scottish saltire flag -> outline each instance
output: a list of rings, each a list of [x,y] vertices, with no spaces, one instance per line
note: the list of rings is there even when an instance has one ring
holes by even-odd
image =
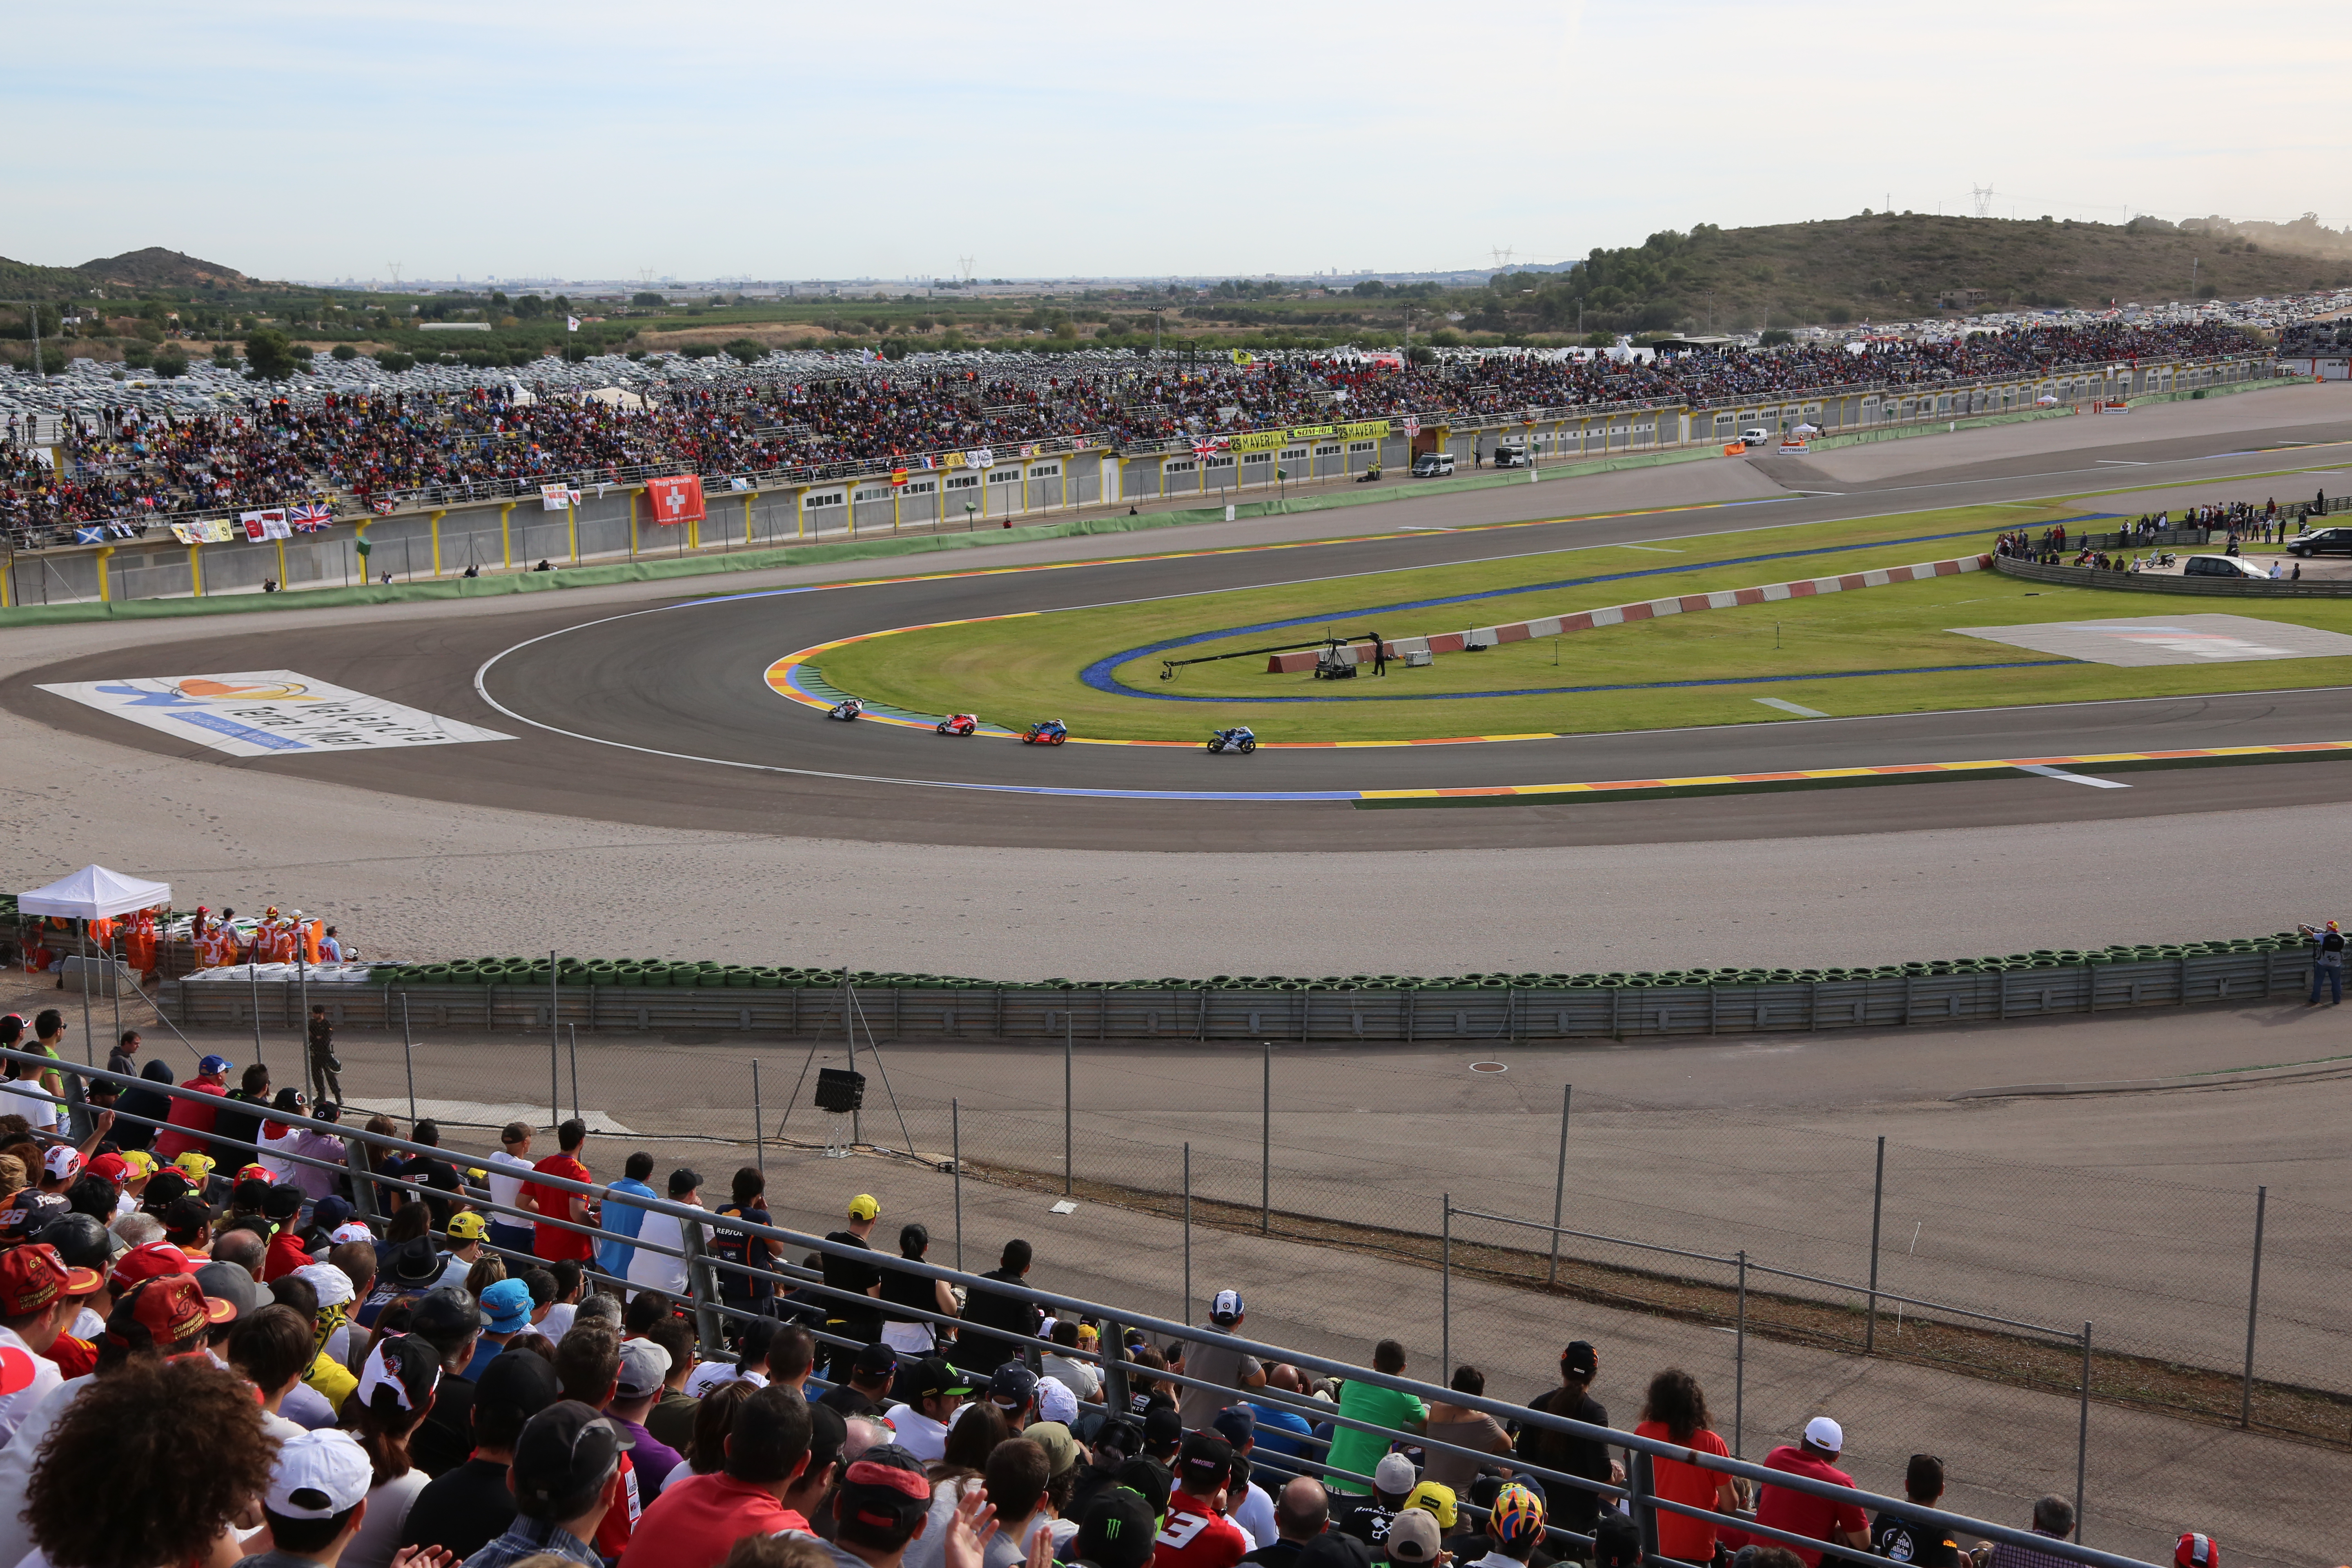
[[[103,528],[96,525],[78,526],[75,530],[75,542],[80,544],[93,544],[102,542],[105,536]]]

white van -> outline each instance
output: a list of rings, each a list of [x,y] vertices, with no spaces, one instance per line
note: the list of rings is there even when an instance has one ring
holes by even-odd
[[[1769,444],[1773,438],[1768,431],[1761,427],[1751,427],[1741,431],[1739,438],[1744,446],[1754,447]]]
[[[1420,454],[1414,458],[1411,470],[1411,476],[1416,478],[1450,477],[1454,473],[1454,457],[1450,451],[1430,451]]]

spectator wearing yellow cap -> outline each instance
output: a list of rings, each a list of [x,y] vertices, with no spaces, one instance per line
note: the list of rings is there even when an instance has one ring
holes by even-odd
[[[446,1260],[436,1288],[463,1287],[467,1275],[484,1254],[484,1242],[488,1231],[488,1224],[484,1215],[467,1209],[451,1215],[442,1234],[447,1245]]]
[[[828,1300],[826,1330],[851,1342],[834,1345],[827,1377],[835,1384],[847,1382],[860,1347],[880,1341],[882,1319],[880,1307],[863,1308],[837,1296]],[[878,1298],[883,1276],[879,1267],[862,1257],[825,1254],[823,1258],[824,1283],[836,1291]],[[849,1202],[845,1227],[827,1234],[826,1241],[870,1252],[869,1237],[881,1212],[877,1199],[869,1194],[859,1194]]]

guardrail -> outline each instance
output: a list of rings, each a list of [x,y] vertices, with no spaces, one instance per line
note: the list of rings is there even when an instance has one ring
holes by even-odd
[[[804,1270],[737,1266],[711,1256],[706,1233],[720,1230],[948,1283],[970,1292],[1010,1297],[1054,1312],[1071,1312],[1100,1319],[1107,1406],[1121,1409],[1128,1391],[1127,1328],[1281,1363],[1624,1449],[1634,1460],[1623,1488],[1513,1460],[1514,1468],[1628,1506],[1643,1531],[1644,1554],[1654,1555],[1659,1511],[1715,1522],[1749,1536],[1868,1564],[1883,1561],[1866,1550],[1848,1548],[1759,1525],[1750,1517],[1685,1505],[1655,1496],[1647,1462],[1667,1458],[1761,1485],[1775,1486],[2016,1546],[2090,1568],[2149,1568],[2140,1561],[2081,1546],[2079,1511],[2073,1541],[2064,1541],[1892,1498],[1373,1370],[1337,1360],[1021,1284],[975,1276],[774,1226],[716,1216],[698,1207],[536,1171],[532,1182],[600,1205],[613,1203],[678,1220],[683,1245],[677,1248],[625,1237],[609,1237],[686,1263],[701,1348],[713,1359],[728,1359],[721,1320],[752,1321],[760,1315],[719,1302],[714,1274],[719,1268],[787,1286],[803,1297],[873,1308],[873,1298],[825,1285]],[[375,1169],[371,1151],[450,1161],[449,1150],[257,1105],[239,1107],[264,1122],[341,1140],[346,1155],[340,1164],[301,1152],[272,1152],[272,1158],[349,1180],[356,1212],[372,1226],[378,1218],[374,1194],[388,1189],[411,1199],[439,1198],[501,1217],[604,1239],[602,1227],[504,1205],[476,1188],[456,1195]],[[218,1110],[218,1097],[10,1049],[0,1049],[0,1061],[65,1075],[67,1094],[47,1098],[87,1126],[86,1082],[140,1089]],[[1286,1403],[1320,1422],[1481,1459],[1493,1457],[1402,1428],[1361,1422],[1324,1405],[1260,1389],[1248,1391],[1251,1401]],[[1052,1342],[991,1326],[986,1337],[1019,1345],[1021,1353],[1068,1353]],[[1139,1374],[1179,1386],[1225,1391],[1227,1385],[1156,1368]],[[889,1310],[913,1320],[952,1325],[945,1315],[893,1305]],[[862,1342],[830,1331],[811,1331],[819,1342],[848,1350]],[[117,1121],[162,1129],[169,1121],[115,1111]],[[1367,1483],[1361,1474],[1307,1464],[1297,1468]],[[625,1289],[625,1283],[589,1268],[591,1277]],[[1591,1538],[1558,1530],[1570,1542],[1588,1545]],[[525,1256],[488,1246],[502,1257]]]
[[[1699,984],[1604,983],[1387,986],[1293,982],[1254,985],[1092,985],[757,984],[755,977],[690,987],[601,984],[556,976],[522,984],[324,983],[296,975],[264,981],[257,971],[163,982],[159,1007],[184,1027],[239,1027],[268,1018],[291,1028],[312,1002],[325,1002],[336,1021],[360,1026],[539,1030],[569,1024],[586,1029],[727,1029],[798,1038],[841,1032],[851,1015],[882,1038],[905,1040],[1424,1042],[1666,1037],[2003,1022],[2086,1013],[2256,1000],[2296,993],[2308,980],[2307,952],[2288,950],[2004,967],[2000,971]]]
[[[2243,599],[2352,598],[2352,579],[2267,580],[2222,576],[2193,576],[2062,564],[2055,565],[2001,556],[1994,561],[1995,570],[2004,575],[2063,585],[2149,593]]]

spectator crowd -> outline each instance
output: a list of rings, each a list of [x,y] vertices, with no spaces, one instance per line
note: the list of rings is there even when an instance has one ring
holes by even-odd
[[[2060,1558],[2017,1543],[1962,1547],[1928,1515],[1893,1509],[1872,1520],[1848,1502],[1739,1479],[1487,1411],[1481,1371],[1457,1365],[1436,1403],[1361,1378],[1336,1379],[1213,1342],[1248,1335],[1243,1292],[1218,1290],[1192,1343],[1128,1332],[1112,1358],[1094,1318],[1050,1314],[1022,1289],[1038,1259],[1018,1238],[968,1287],[927,1276],[928,1227],[902,1221],[892,1255],[877,1198],[851,1197],[825,1251],[791,1259],[772,1235],[763,1173],[745,1166],[706,1195],[704,1176],[638,1150],[599,1188],[584,1122],[503,1128],[494,1154],[446,1153],[434,1121],[366,1123],[405,1152],[270,1121],[263,1110],[335,1116],[255,1066],[208,1056],[181,1098],[151,1061],[124,1093],[93,1079],[85,1104],[58,1114],[57,1017],[0,1020],[0,1042],[23,1052],[0,1101],[0,1563],[57,1568],[1540,1568],[1568,1561],[1639,1568],[1642,1531],[1612,1495],[1643,1464],[1657,1498],[1738,1518],[1738,1525],[1661,1510],[1654,1552],[1689,1565],[1814,1568],[1837,1551],[1940,1568],[2054,1568]],[[1649,1379],[1634,1434],[1701,1454],[1727,1455],[1697,1380],[1672,1368]],[[1579,1339],[1523,1409],[1603,1428],[1604,1356]],[[1767,1471],[1850,1487],[1839,1422],[1821,1415],[1764,1460]],[[657,1196],[693,1211],[718,1277],[715,1304],[691,1298],[680,1217],[636,1206]],[[1909,1460],[1908,1500],[1931,1510],[1946,1484],[1941,1460]],[[2071,1506],[2043,1498],[2032,1528],[2055,1541],[2072,1529]],[[1377,1373],[1408,1376],[1405,1348],[1384,1339],[1370,1353]],[[2219,1568],[2210,1538],[2182,1537],[2181,1568]],[[140,1056],[131,1035],[112,1058],[127,1073]]]
[[[839,363],[831,376],[754,366],[724,383],[648,382],[641,395],[603,398],[509,382],[463,390],[393,388],[270,396],[206,413],[114,404],[67,415],[58,446],[36,447],[29,421],[0,424],[0,527],[20,534],[99,521],[152,525],[184,514],[300,504],[373,506],[407,492],[550,483],[620,483],[657,471],[736,476],[835,465],[877,466],[958,448],[1005,449],[1066,437],[1125,446],[1207,431],[1419,415],[1424,419],[1601,405],[1688,405],[1871,384],[1900,389],[2081,366],[2250,352],[2254,341],[2231,326],[2107,322],[1904,340],[1759,349],[1663,351],[1649,358],[1502,353],[1390,365],[1350,355],[1187,367],[1171,356],[1073,363],[1053,356],[1003,356],[985,368]]]

